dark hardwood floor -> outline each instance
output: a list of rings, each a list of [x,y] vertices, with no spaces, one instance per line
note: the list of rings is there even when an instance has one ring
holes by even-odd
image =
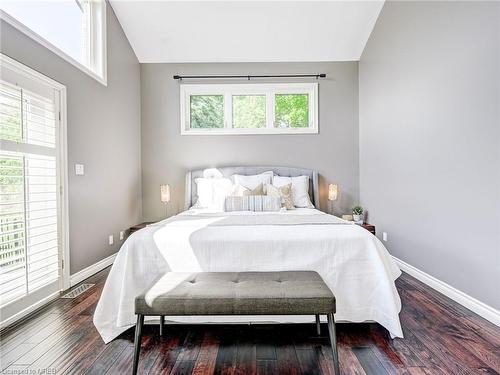
[[[405,274],[396,282],[404,304],[401,319],[405,335],[404,339],[391,340],[386,331],[377,324],[338,324],[340,366],[343,374],[498,374],[500,370],[500,329],[409,276]],[[333,374],[330,348],[324,324],[322,337],[316,337],[314,324],[294,325],[223,325],[192,326],[180,325],[166,326],[166,336],[159,338],[157,325],[145,327],[139,370],[141,374]],[[86,280],[97,285],[75,299],[59,299],[17,325],[1,332],[0,363],[4,374],[122,374],[131,372],[134,327],[106,346],[92,324],[92,315],[108,272],[106,270]]]

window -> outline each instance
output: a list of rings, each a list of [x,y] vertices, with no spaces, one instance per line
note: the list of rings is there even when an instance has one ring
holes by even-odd
[[[181,120],[181,134],[191,135],[242,134],[295,134],[318,133],[318,83],[248,84],[180,84]]]
[[[7,319],[42,299],[62,289],[61,255],[63,244],[62,223],[63,151],[61,144],[61,108],[65,87],[0,54],[1,71],[0,76],[0,255],[0,313],[2,320]]]
[[[279,94],[275,96],[275,126],[279,128],[307,128],[309,123],[309,115],[308,107],[309,99],[307,94]]]
[[[0,9],[4,12],[1,17],[18,29],[100,81],[106,85],[106,72],[105,13],[106,5],[104,0],[73,0],[39,1],[2,0],[0,4]]]
[[[224,100],[222,95],[192,95],[190,99],[190,124],[193,129],[214,128],[224,128]]]

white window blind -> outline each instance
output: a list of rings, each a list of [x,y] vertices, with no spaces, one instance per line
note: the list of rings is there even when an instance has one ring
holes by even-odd
[[[59,242],[57,132],[58,112],[55,90],[34,82],[31,90],[0,80],[0,139],[2,147],[0,154],[0,306],[6,305],[58,280],[59,276]]]

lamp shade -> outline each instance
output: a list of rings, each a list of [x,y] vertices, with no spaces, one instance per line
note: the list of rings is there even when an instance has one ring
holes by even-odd
[[[160,199],[162,203],[166,203],[170,202],[170,188],[168,184],[166,185],[161,185],[160,188]]]
[[[329,187],[328,194],[328,198],[330,201],[334,201],[337,200],[338,194],[338,188],[336,184],[330,184]]]

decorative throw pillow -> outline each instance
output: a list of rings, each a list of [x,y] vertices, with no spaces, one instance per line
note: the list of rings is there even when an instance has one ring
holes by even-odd
[[[225,202],[225,212],[240,211],[252,211],[256,212],[267,211],[281,211],[281,197],[274,197],[262,195],[255,195],[253,196],[230,196],[226,197]]]
[[[273,186],[279,187],[290,184],[292,185],[292,189],[293,203],[295,207],[310,208],[314,208],[314,205],[311,203],[309,193],[309,177],[304,175],[304,176],[291,177],[273,176]]]
[[[231,177],[234,183],[241,185],[246,188],[251,190],[256,188],[260,184],[266,185],[267,184],[271,184],[273,175],[273,171],[269,171],[256,175],[243,175],[235,174]]]
[[[247,189],[241,194],[244,196],[261,196],[265,195],[264,192],[263,184],[261,183],[255,188],[251,190]]]
[[[273,197],[280,197],[281,199],[282,207],[284,207],[288,210],[294,209],[295,207],[293,203],[292,192],[292,183],[284,186],[278,187],[271,185],[266,186],[267,191],[267,195]]]

